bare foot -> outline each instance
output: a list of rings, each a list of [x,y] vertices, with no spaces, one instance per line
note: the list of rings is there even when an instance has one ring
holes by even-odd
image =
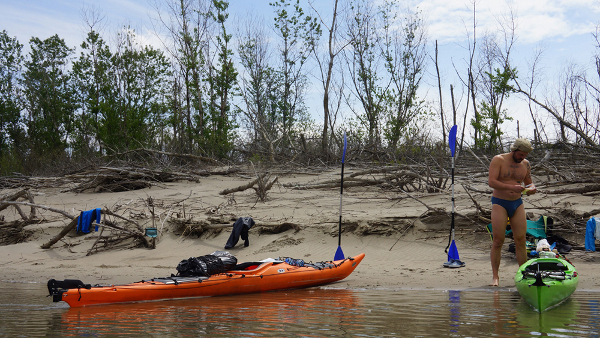
[[[491,284],[489,285],[492,286],[499,286],[499,278],[494,278]]]

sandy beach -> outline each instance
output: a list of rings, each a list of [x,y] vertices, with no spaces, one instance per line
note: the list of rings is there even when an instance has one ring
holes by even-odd
[[[88,252],[97,240],[98,232],[78,236],[73,230],[49,249],[40,248],[60,232],[71,221],[58,213],[38,209],[39,224],[26,226],[33,232],[26,242],[0,246],[0,280],[46,283],[48,279],[79,279],[87,283],[118,284],[172,275],[181,260],[222,250],[231,232],[230,226],[208,231],[201,235],[190,234],[177,227],[176,219],[197,222],[232,224],[239,217],[252,217],[257,225],[250,230],[248,248],[241,241],[230,251],[240,262],[282,257],[292,257],[314,262],[332,260],[338,245],[337,233],[340,203],[340,188],[296,189],[304,185],[325,182],[339,177],[339,170],[311,173],[280,173],[265,202],[259,201],[254,190],[250,189],[232,194],[220,195],[220,191],[237,187],[249,182],[253,178],[242,175],[211,175],[197,182],[185,181],[157,184],[151,188],[122,192],[105,193],[87,192],[80,193],[68,192],[69,185],[31,190],[36,204],[62,210],[72,215],[95,208],[106,208],[125,217],[135,220],[146,227],[155,226],[159,232],[154,249],[124,247]],[[369,289],[490,289],[491,273],[489,254],[491,240],[483,221],[475,222],[464,217],[477,211],[473,201],[464,191],[460,178],[456,184],[456,244],[464,267],[454,269],[442,267],[448,258],[444,250],[449,241],[451,197],[450,189],[439,193],[405,193],[373,187],[352,187],[344,190],[342,207],[343,231],[341,246],[346,257],[365,252],[366,257],[354,273],[344,280],[328,286],[334,288]],[[580,212],[594,210],[598,203],[595,196],[544,194],[541,188],[540,193],[525,198],[526,210],[537,218],[544,213],[544,206],[559,205]],[[573,249],[567,256],[577,268],[580,278],[579,290],[600,291],[600,254]],[[514,289],[514,275],[518,268],[514,255],[505,250],[513,239],[506,239],[500,271],[500,288]],[[473,197],[484,207],[490,208],[488,189],[485,179],[467,182],[482,192]],[[0,212],[5,223],[20,218],[15,209],[10,207]],[[562,235],[576,245],[583,246],[585,233]],[[274,231],[273,224],[287,224],[285,231]],[[18,189],[3,189],[0,195],[6,195]],[[433,212],[427,209],[441,208],[446,212]],[[147,204],[149,197],[154,202],[153,210]]]

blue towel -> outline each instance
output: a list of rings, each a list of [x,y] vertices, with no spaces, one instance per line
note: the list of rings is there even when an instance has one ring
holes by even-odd
[[[596,251],[595,248],[595,239],[596,221],[594,217],[593,217],[588,220],[586,225],[585,242],[585,250],[588,251]]]
[[[90,226],[93,220],[94,216],[95,216],[97,224],[100,223],[101,217],[101,208],[97,208],[90,210],[81,212],[80,216],[78,218],[78,222],[76,230],[77,233],[81,232],[84,233],[90,233]],[[95,226],[95,231],[98,231],[98,225]]]

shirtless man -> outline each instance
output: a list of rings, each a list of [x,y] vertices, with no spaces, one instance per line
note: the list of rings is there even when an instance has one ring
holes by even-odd
[[[533,150],[530,141],[518,137],[510,148],[511,152],[497,155],[492,160],[490,164],[488,182],[489,186],[493,188],[491,217],[492,223],[493,242],[490,255],[493,276],[491,286],[499,286],[499,269],[501,258],[501,249],[504,243],[507,221],[509,218],[513,234],[517,261],[520,266],[527,261],[526,244],[526,234],[527,226],[525,210],[521,196],[523,192],[529,195],[536,193],[536,189],[532,182],[530,162],[524,158]]]

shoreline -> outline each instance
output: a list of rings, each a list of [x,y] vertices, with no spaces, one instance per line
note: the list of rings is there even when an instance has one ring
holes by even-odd
[[[209,254],[215,251],[228,251],[241,262],[268,258],[291,257],[315,262],[332,260],[338,245],[337,231],[339,219],[339,189],[297,190],[283,187],[283,183],[324,181],[331,178],[332,172],[319,175],[292,175],[279,178],[282,183],[270,191],[266,202],[260,202],[252,189],[230,195],[218,195],[219,191],[236,187],[248,182],[247,178],[224,176],[211,176],[198,182],[172,182],[145,189],[114,193],[79,193],[63,192],[65,187],[32,189],[36,204],[58,209],[73,214],[99,207],[110,209],[148,226],[153,224],[150,210],[144,201],[151,197],[155,206],[154,226],[160,230],[155,249],[139,248],[115,248],[86,255],[99,236],[97,232],[83,235],[69,234],[49,249],[39,248],[63,229],[69,220],[58,214],[38,209],[37,214],[44,222],[26,227],[33,233],[27,242],[0,246],[0,281],[6,281],[46,283],[49,279],[78,279],[91,284],[125,284],[149,278],[171,276],[179,262],[190,257]],[[343,281],[321,287],[375,290],[514,290],[514,275],[518,268],[514,255],[505,250],[513,240],[507,238],[502,254],[499,287],[491,287],[491,267],[489,259],[490,238],[483,224],[474,224],[457,216],[455,240],[461,260],[467,264],[460,268],[443,268],[447,256],[444,250],[448,242],[450,219],[446,213],[428,212],[428,207],[450,210],[450,196],[447,192],[417,195],[419,200],[376,188],[357,187],[344,190],[342,250],[346,256],[365,253],[366,257],[358,268]],[[191,219],[198,223],[217,218],[229,224],[238,217],[253,217],[257,224],[249,233],[250,245],[245,248],[241,240],[233,249],[225,250],[224,246],[231,232],[227,225],[204,233],[200,236],[183,234],[169,218]],[[574,250],[566,257],[573,262],[580,276],[578,291],[599,292],[600,288],[599,253]],[[573,197],[552,196],[550,203],[566,199],[571,207],[578,210],[593,210],[595,199],[579,195]],[[456,209],[458,214],[467,215],[475,209],[472,199],[459,189],[456,194]],[[526,209],[539,217],[535,205],[544,203],[545,197],[541,194],[534,199],[526,201]],[[0,212],[7,222],[18,218],[19,214],[11,207]],[[294,224],[279,232],[273,227],[259,224]],[[584,242],[582,234],[572,234],[579,244]],[[11,192],[6,188],[2,194]]]

